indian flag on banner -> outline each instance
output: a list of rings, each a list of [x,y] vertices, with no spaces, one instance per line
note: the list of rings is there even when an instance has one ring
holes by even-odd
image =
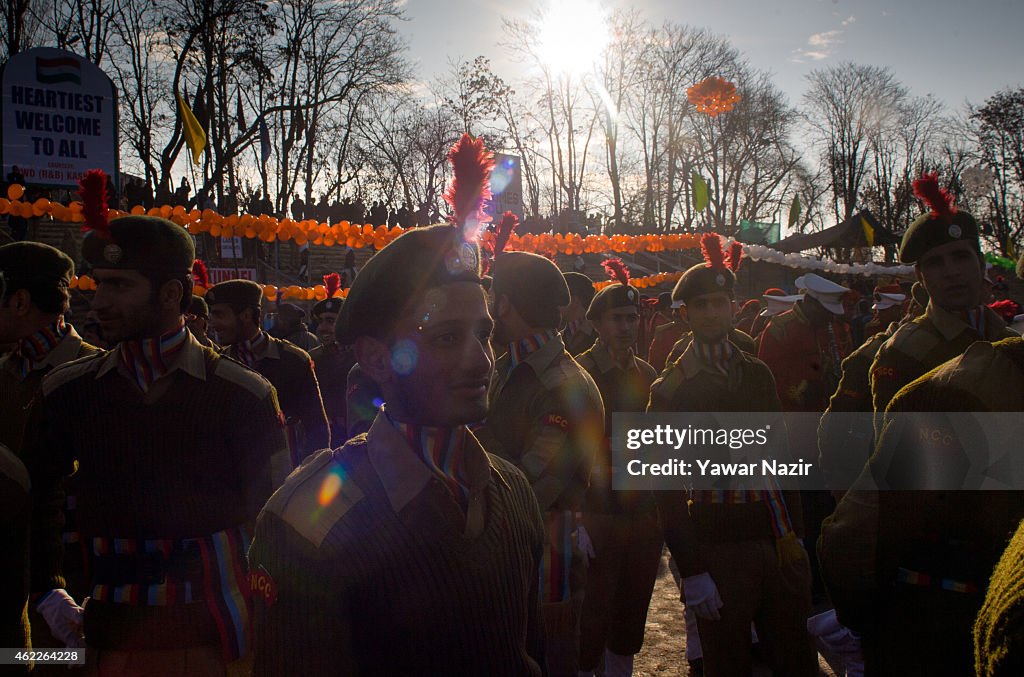
[[[81,66],[78,60],[68,57],[60,57],[50,58],[36,57],[36,78],[39,83],[50,84],[69,82],[81,85]]]

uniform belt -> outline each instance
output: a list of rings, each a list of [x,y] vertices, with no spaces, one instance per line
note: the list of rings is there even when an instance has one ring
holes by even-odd
[[[91,555],[90,560],[90,571],[94,584],[115,586],[130,585],[152,585],[163,584],[169,578],[181,583],[191,583],[198,588],[202,578],[202,563],[199,547],[193,546],[186,549],[173,549],[167,554],[161,551],[121,554]]]

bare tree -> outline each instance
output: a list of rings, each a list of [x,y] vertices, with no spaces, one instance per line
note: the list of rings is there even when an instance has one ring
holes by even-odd
[[[899,119],[901,110],[908,96],[908,91],[887,68],[848,63],[812,71],[808,76],[810,87],[804,96],[805,114],[813,130],[825,163],[829,169],[835,213],[839,222],[855,214],[863,183],[870,170],[872,139],[891,133]]]

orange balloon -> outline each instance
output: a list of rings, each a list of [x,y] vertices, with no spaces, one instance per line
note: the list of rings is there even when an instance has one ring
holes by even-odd
[[[24,194],[24,186],[17,184],[11,184],[8,188],[7,193],[9,200],[19,200]]]

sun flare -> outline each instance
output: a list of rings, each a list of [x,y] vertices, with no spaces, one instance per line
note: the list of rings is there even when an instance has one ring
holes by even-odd
[[[607,11],[594,0],[550,0],[538,24],[538,45],[540,60],[557,75],[580,76],[591,71],[609,41],[609,28]]]

